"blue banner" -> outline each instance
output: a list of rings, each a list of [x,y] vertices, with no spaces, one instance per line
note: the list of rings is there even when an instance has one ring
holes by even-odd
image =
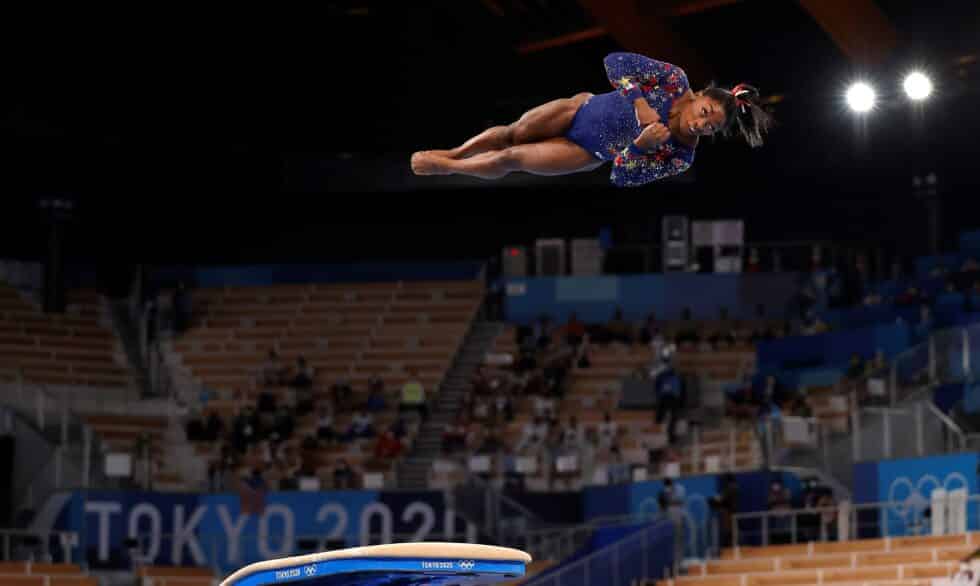
[[[606,323],[617,309],[622,309],[627,320],[641,320],[653,311],[659,319],[679,319],[685,310],[690,310],[693,319],[717,319],[723,308],[733,318],[750,319],[755,317],[758,304],[766,307],[768,316],[783,316],[786,306],[798,290],[796,273],[728,274],[701,274],[671,273],[667,274],[618,276],[516,278],[507,280],[506,312],[508,321],[521,324],[531,323],[543,314],[549,315],[558,323],[564,323],[573,311],[585,323]]]
[[[399,541],[450,540],[465,534],[475,534],[475,530],[444,505],[442,492],[396,492],[352,491],[268,493],[262,514],[242,512],[239,496],[230,494],[176,494],[133,492],[74,492],[58,517],[55,528],[76,531],[80,534],[80,550],[91,567],[115,568],[128,567],[135,562],[166,565],[206,565],[230,571],[252,562],[302,553],[306,550],[323,550],[328,543],[346,547]]]
[[[855,503],[873,502],[890,503],[877,515],[879,524],[877,535],[898,536],[920,534],[928,531],[929,518],[926,514],[929,509],[932,492],[937,488],[949,491],[965,488],[970,495],[977,493],[978,454],[973,453],[920,458],[858,463],[855,467]],[[968,530],[974,531],[980,528],[977,518],[977,505],[971,502],[968,506]]]

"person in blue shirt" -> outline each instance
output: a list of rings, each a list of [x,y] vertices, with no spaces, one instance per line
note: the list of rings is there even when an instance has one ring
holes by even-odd
[[[682,380],[668,363],[668,367],[657,375],[654,381],[654,386],[657,398],[656,409],[656,421],[658,425],[663,423],[666,417],[670,417],[667,431],[669,444],[674,444],[676,440],[676,425],[682,405]]]
[[[685,71],[675,65],[632,53],[615,52],[604,59],[606,74],[614,90],[603,94],[580,93],[570,98],[555,100],[530,110],[512,125],[491,127],[455,149],[420,151],[412,154],[411,167],[416,175],[439,175],[460,174],[493,180],[518,171],[541,175],[562,175],[592,170],[607,162],[612,162],[611,182],[618,187],[638,186],[683,172],[691,166],[700,139],[719,133],[727,137],[735,130],[753,147],[762,146],[762,136],[770,125],[770,117],[762,107],[758,89],[742,83],[731,89],[708,87],[697,92],[691,91]]]

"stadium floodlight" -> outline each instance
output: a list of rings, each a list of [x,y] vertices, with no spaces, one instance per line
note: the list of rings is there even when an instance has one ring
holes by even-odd
[[[849,87],[846,93],[846,101],[851,110],[858,113],[866,113],[873,109],[876,99],[876,94],[873,88],[868,84],[864,82],[856,82]]]
[[[932,93],[933,87],[931,80],[923,73],[916,71],[906,75],[903,84],[903,89],[910,100],[919,101],[926,99]]]

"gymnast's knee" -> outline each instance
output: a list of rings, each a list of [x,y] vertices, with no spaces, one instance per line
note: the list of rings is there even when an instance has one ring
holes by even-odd
[[[519,171],[523,169],[525,158],[526,150],[519,145],[510,147],[498,151],[497,158],[497,164],[500,169],[507,172]]]

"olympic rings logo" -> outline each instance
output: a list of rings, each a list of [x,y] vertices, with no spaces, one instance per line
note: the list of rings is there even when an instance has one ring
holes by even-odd
[[[925,510],[930,506],[931,494],[935,489],[943,489],[949,492],[959,489],[969,489],[969,484],[964,475],[958,472],[952,472],[941,481],[935,476],[927,474],[914,483],[907,477],[900,477],[894,480],[889,488],[888,499],[889,503],[888,512],[903,521],[908,525],[921,518]]]

